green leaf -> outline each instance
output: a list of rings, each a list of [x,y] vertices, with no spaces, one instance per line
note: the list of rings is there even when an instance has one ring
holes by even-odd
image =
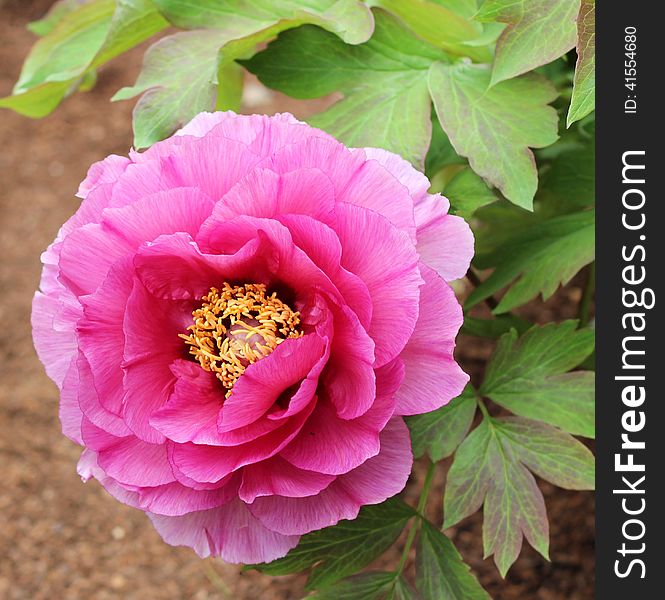
[[[421,596],[418,593],[404,577],[401,575],[395,580],[392,596],[388,594],[387,600],[422,600]]]
[[[363,507],[355,520],[350,521],[344,520],[334,526],[310,533],[302,537],[300,543],[283,558],[270,563],[251,566],[269,575],[283,575],[298,572],[313,567],[307,583],[308,589],[325,587],[360,570],[385,551],[397,538],[410,518],[416,514],[412,509],[396,497],[378,505]]]
[[[487,48],[467,46],[466,42],[471,42],[480,38],[483,33],[482,25],[469,19],[469,11],[462,6],[450,7],[441,2],[436,2],[424,0],[370,0],[370,6],[380,7],[397,16],[417,35],[431,44],[451,54],[467,56],[480,62],[487,62],[491,60],[491,53]],[[460,14],[466,12],[466,16]]]
[[[454,525],[484,505],[483,542],[485,557],[493,554],[495,562],[503,577],[520,553],[523,535],[537,551],[548,559],[549,526],[543,497],[533,476],[519,459],[509,439],[494,424],[492,419],[486,418],[466,439],[457,450],[454,461],[448,474],[444,499],[444,528]]]
[[[580,0],[485,0],[476,16],[476,20],[488,22],[496,21],[508,24],[498,40],[492,74],[492,85],[525,73],[539,66],[549,63],[574,48],[576,35],[575,21],[579,6]]]
[[[578,58],[575,73],[573,92],[567,119],[567,126],[584,117],[595,109],[595,0],[582,0],[577,21],[577,52]]]
[[[539,194],[546,199],[548,195],[553,195],[558,210],[564,209],[580,209],[594,204],[595,198],[595,148],[594,139],[590,139],[587,143],[569,151],[563,151],[553,159],[548,171],[542,176]]]
[[[320,600],[381,600],[392,589],[396,579],[396,573],[376,572],[369,572],[352,576],[338,583],[331,588],[324,589],[319,591],[311,597]]]
[[[529,148],[544,147],[556,141],[558,121],[556,111],[547,104],[556,98],[556,90],[543,78],[535,74],[527,75],[489,87],[490,71],[486,65],[449,64],[437,63],[430,69],[429,86],[439,120],[458,154],[467,157],[472,168],[491,185],[499,188],[507,199],[530,210],[537,185],[537,173],[533,156]]]
[[[470,571],[452,542],[441,532],[434,528],[427,522],[423,522],[417,549],[416,564],[416,585],[424,600],[490,600],[490,597]]]
[[[498,314],[506,312],[527,302],[540,293],[546,301],[559,286],[568,283],[576,273],[595,259],[595,211],[590,210],[554,218],[541,222],[534,223],[531,227],[520,232],[490,254],[477,256],[474,263],[480,268],[496,267],[493,273],[468,296],[465,307],[470,308],[512,282],[515,278],[520,277],[503,297],[494,312]]]
[[[367,43],[357,46],[346,45],[334,36],[314,27],[303,27],[282,34],[262,52],[243,64],[267,86],[299,98],[312,98],[338,91],[344,92],[344,99],[310,120],[312,124],[327,131],[348,145],[357,147],[370,146],[385,148],[397,153],[421,168],[431,135],[430,109],[431,105],[427,87],[427,70],[434,60],[441,58],[441,52],[411,35],[395,18],[378,9],[375,13],[375,33]]]
[[[494,420],[494,424],[509,441],[517,457],[536,475],[562,488],[574,490],[593,490],[595,486],[595,468],[593,455],[586,446],[570,435],[546,423],[518,417],[507,417]]]
[[[456,153],[447,135],[442,129],[434,110],[433,109],[431,118],[432,124],[432,132],[430,144],[425,161],[425,173],[430,179],[444,167],[451,165],[465,165],[466,161]]]
[[[474,172],[470,168],[466,167],[454,176],[450,182],[444,187],[444,194],[449,200],[454,213],[468,220],[475,212],[479,208],[497,200],[497,196],[493,192],[482,179]]]
[[[355,0],[309,0],[305,1],[287,0],[254,0],[250,2],[243,0],[199,0],[194,3],[189,0],[154,0],[160,10],[173,24],[183,29],[215,28],[224,32],[229,41],[236,40],[264,31],[263,40],[268,39],[280,31],[307,23],[317,25],[334,33],[349,44],[358,44],[366,41],[370,38],[373,28],[373,19],[370,11],[362,2]]]
[[[50,31],[33,46],[25,61],[17,82],[12,93],[18,94],[43,83],[69,81],[81,75],[86,69],[102,45],[108,32],[115,7],[115,0],[98,0],[80,5],[76,10],[64,13]]]
[[[98,67],[139,44],[166,28],[169,24],[157,10],[152,0],[116,0],[116,7],[106,39],[92,62],[91,67]]]
[[[11,109],[18,113],[31,118],[41,118],[51,113],[63,99],[70,86],[68,82],[54,82],[42,84],[22,93],[0,98],[0,108],[6,108]]]
[[[11,97],[0,99],[0,107],[10,108],[22,114],[37,118],[52,112],[68,92],[80,89],[85,91],[94,85],[96,68],[148,38],[168,25],[159,14],[150,0],[93,0],[85,2],[63,2],[55,5],[45,18],[32,24],[31,29],[43,36],[34,46],[27,57]]]
[[[535,326],[519,338],[515,330],[503,335],[487,367],[484,382],[479,392],[518,415],[544,421],[574,434],[593,437],[595,432],[594,397],[594,373],[587,371],[567,372],[583,362],[593,351],[595,335],[592,329],[577,330],[577,321],[566,321],[559,324],[551,323],[542,327]]]
[[[146,147],[166,137],[202,111],[236,106],[240,89],[237,69],[231,65],[232,61],[252,53],[257,44],[273,37],[282,31],[306,23],[314,23],[341,36],[348,42],[358,43],[365,40],[371,35],[373,24],[372,14],[366,6],[354,0],[310,0],[303,9],[303,3],[262,1],[249,4],[238,0],[222,3],[210,0],[194,4],[180,0],[154,0],[160,9],[173,23],[185,28],[203,27],[205,29],[177,33],[158,42],[149,49],[144,60],[144,67],[135,85],[121,90],[114,96],[114,100],[127,99],[146,92],[135,108],[134,117],[135,147]]]
[[[121,90],[114,95],[113,100],[123,100],[144,93],[135,108],[133,117],[134,145],[138,148],[145,148],[166,137],[193,118],[197,113],[214,108],[217,94],[218,52],[224,34],[214,30],[180,32],[162,39],[155,44],[146,52],[143,68],[135,85]]]
[[[500,315],[492,319],[483,319],[466,316],[460,333],[466,335],[470,335],[495,339],[510,331],[512,329],[516,329],[519,333],[523,333],[531,327],[532,323],[512,314]]]
[[[417,459],[427,453],[433,462],[437,462],[451,455],[466,436],[471,426],[476,410],[476,401],[475,392],[471,386],[467,386],[460,396],[452,400],[449,404],[431,412],[406,418],[406,422],[410,430],[414,455]]]

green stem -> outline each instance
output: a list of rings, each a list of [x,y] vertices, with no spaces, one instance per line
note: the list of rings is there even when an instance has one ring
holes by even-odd
[[[425,510],[431,486],[436,468],[436,463],[430,463],[426,475],[417,506],[418,520],[412,524],[405,545],[397,570],[397,577],[401,574],[407,561],[409,553],[414,541],[419,528],[421,518],[425,518]]]
[[[480,409],[482,413],[485,418],[491,418],[489,413],[485,404],[479,395],[477,395],[476,398],[478,406]]]
[[[466,276],[467,278],[476,289],[482,282],[471,266],[467,271]],[[487,305],[492,311],[499,305],[498,301],[492,296],[488,296],[484,301]]]
[[[580,328],[585,327],[589,321],[590,307],[595,289],[595,261],[588,268],[586,285],[585,286],[579,308],[579,314]]]

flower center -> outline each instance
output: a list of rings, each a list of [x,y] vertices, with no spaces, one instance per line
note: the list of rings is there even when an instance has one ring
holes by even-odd
[[[299,326],[300,322],[299,313],[294,311],[277,297],[276,292],[266,295],[266,286],[262,284],[231,285],[225,282],[221,290],[213,287],[202,299],[202,305],[191,313],[195,322],[186,329],[192,333],[179,335],[189,347],[189,353],[194,356],[204,370],[213,372],[227,390],[226,397],[230,396],[233,386],[247,366],[270,354],[284,339],[300,337],[303,333]]]

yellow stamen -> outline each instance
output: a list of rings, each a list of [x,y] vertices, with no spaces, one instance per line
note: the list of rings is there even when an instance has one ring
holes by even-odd
[[[262,284],[231,285],[224,283],[221,291],[213,287],[202,299],[202,305],[191,313],[195,322],[186,329],[192,333],[179,335],[189,347],[189,351],[206,371],[213,372],[227,390],[226,397],[230,396],[235,383],[249,365],[268,355],[285,339],[300,337],[304,333],[299,329],[300,315],[279,299],[275,293],[266,296],[266,286]]]

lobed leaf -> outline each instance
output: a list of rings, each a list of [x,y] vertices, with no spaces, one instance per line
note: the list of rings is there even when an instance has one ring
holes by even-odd
[[[592,352],[594,347],[594,331],[590,329],[577,330],[577,321],[566,321],[559,324],[551,323],[541,327],[535,326],[519,338],[515,329],[501,337],[487,368],[484,382],[479,392],[518,415],[544,421],[574,434],[593,438],[595,431],[594,388],[594,373],[587,371],[566,372],[582,363]]]
[[[498,187],[507,199],[530,210],[537,185],[537,172],[531,148],[544,147],[556,141],[558,121],[556,111],[547,104],[556,98],[556,91],[545,79],[535,74],[530,74],[490,87],[490,69],[484,65],[457,64],[453,65],[438,63],[430,68],[429,87],[439,120],[458,154],[467,157],[473,170],[493,186]]]
[[[497,21],[508,24],[498,39],[492,74],[492,85],[525,73],[550,62],[561,56],[574,47],[576,35],[575,21],[581,0],[485,0],[475,18],[480,21]]]
[[[434,528],[430,523],[425,521],[422,526],[417,548],[416,563],[416,582],[417,588],[424,600],[490,600],[490,597],[470,571],[452,542],[440,531]]]
[[[577,19],[577,53],[578,57],[576,66],[572,96],[567,118],[567,127],[584,117],[595,109],[595,0],[581,0],[580,10]]]
[[[327,131],[348,145],[380,147],[398,153],[421,169],[431,135],[430,108],[431,104],[427,87],[427,70],[434,61],[442,57],[441,52],[415,37],[393,17],[380,10],[375,10],[375,33],[367,43],[353,47],[318,28],[305,26],[282,34],[262,52],[243,64],[267,86],[298,98],[312,98],[338,91],[344,92],[344,98],[327,111],[312,118],[310,123]]]
[[[476,409],[476,401],[475,392],[471,386],[467,386],[460,396],[454,399],[448,404],[434,411],[425,414],[407,417],[406,421],[410,431],[414,455],[417,459],[427,453],[433,462],[437,462],[451,455],[466,436],[472,424]]]
[[[355,520],[343,520],[334,526],[310,533],[302,537],[300,543],[283,558],[270,563],[251,566],[269,575],[283,575],[298,572],[313,567],[307,583],[308,589],[322,588],[354,573],[367,565],[386,550],[397,538],[410,518],[415,515],[414,510],[396,497],[378,505],[363,507]]]
[[[589,210],[533,223],[531,227],[518,232],[490,254],[478,254],[474,263],[481,268],[495,267],[494,272],[468,296],[465,305],[468,309],[519,278],[505,294],[494,312],[504,313],[527,302],[540,293],[544,299],[549,298],[559,286],[568,283],[576,273],[595,259],[595,211]]]
[[[484,505],[483,542],[485,557],[493,554],[495,562],[503,577],[519,554],[523,537],[546,558],[548,557],[549,529],[544,500],[533,476],[519,459],[510,442],[494,424],[492,419],[485,418],[460,446],[448,475],[444,499],[444,528],[452,526]]]

